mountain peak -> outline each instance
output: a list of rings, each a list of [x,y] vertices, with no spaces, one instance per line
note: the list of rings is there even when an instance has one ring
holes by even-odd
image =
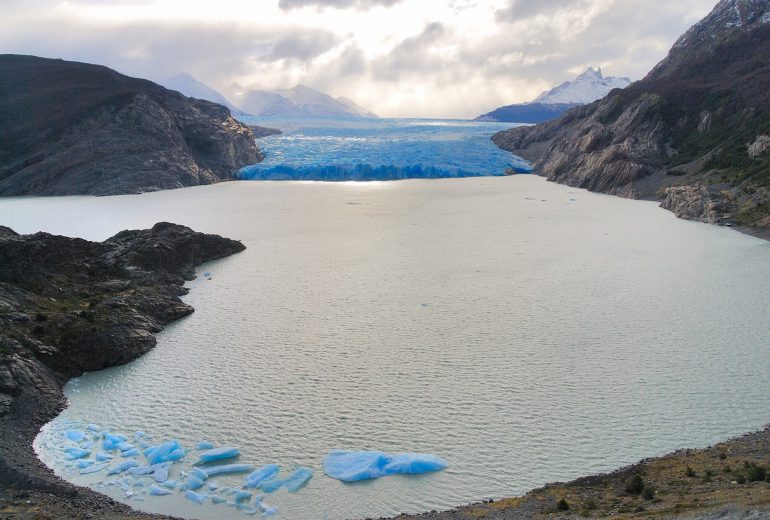
[[[565,82],[554,88],[539,95],[533,102],[548,104],[587,104],[605,96],[609,92],[616,88],[625,88],[630,82],[629,78],[604,77],[600,68],[596,70],[589,66],[585,71],[574,80]]]

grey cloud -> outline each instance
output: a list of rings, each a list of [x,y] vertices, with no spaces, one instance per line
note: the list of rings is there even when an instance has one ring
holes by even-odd
[[[324,8],[328,7],[337,8],[352,8],[366,9],[378,6],[384,6],[388,7],[397,4],[403,0],[279,0],[279,6],[281,9],[288,10],[310,6],[314,6],[318,8]]]
[[[290,59],[307,60],[315,57],[333,48],[340,41],[333,34],[323,31],[314,31],[312,32],[304,32],[300,34],[290,34],[282,36],[276,40],[268,56],[273,59]]]
[[[373,65],[374,74],[377,79],[389,81],[397,81],[404,72],[420,71],[424,75],[444,65],[441,61],[431,55],[432,44],[436,43],[446,35],[446,28],[440,23],[435,22],[427,25],[420,34],[406,39],[393,48],[387,55],[375,61]]]
[[[541,14],[546,14],[570,9],[581,8],[585,8],[586,0],[509,0],[509,5],[505,8],[497,11],[496,14],[498,21],[516,21],[529,19]]]

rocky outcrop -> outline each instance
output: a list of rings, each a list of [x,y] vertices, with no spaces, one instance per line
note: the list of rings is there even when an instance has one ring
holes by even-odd
[[[156,342],[154,335],[170,322],[193,312],[193,308],[178,299],[187,292],[182,283],[194,276],[194,268],[203,262],[227,256],[245,249],[241,243],[214,235],[205,235],[175,224],[159,223],[149,230],[124,231],[101,243],[40,233],[22,236],[5,227],[0,227],[0,505],[20,494],[35,494],[37,500],[59,502],[62,498],[84,504],[80,513],[100,518],[115,518],[128,513],[129,509],[89,490],[74,487],[59,479],[36,458],[31,444],[40,427],[58,414],[65,404],[61,386],[71,377],[131,361],[153,348]]]
[[[189,98],[148,81],[125,76],[102,66],[27,56],[0,55],[0,195],[68,195],[77,194],[106,195],[144,192],[213,183],[234,178],[234,174],[240,167],[257,163],[263,158],[248,127],[232,118],[227,107],[207,101]]]
[[[594,191],[636,198],[665,199],[664,206],[686,218],[763,227],[770,215],[770,202],[762,195],[770,184],[770,156],[764,136],[770,134],[770,20],[770,0],[721,0],[712,13],[682,36],[665,59],[643,79],[592,104],[570,110],[557,120],[531,127],[519,127],[496,134],[492,139],[498,146],[533,162],[536,172],[553,181]]]

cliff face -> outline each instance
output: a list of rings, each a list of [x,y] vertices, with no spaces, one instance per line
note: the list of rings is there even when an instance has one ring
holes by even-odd
[[[249,128],[231,117],[227,107],[206,101],[189,98],[148,81],[128,77],[102,66],[27,56],[0,55],[0,196],[19,195],[66,195],[79,194],[102,195],[134,193],[213,183],[234,178],[234,172],[241,167],[259,162],[262,158]]]
[[[553,181],[600,192],[636,198],[658,198],[681,217],[718,223],[735,223],[766,228],[770,225],[770,116],[770,0],[722,0],[711,13],[679,39],[666,58],[643,79],[592,104],[570,110],[557,120],[531,127],[520,127],[496,134],[492,140],[500,147],[533,162],[537,173]]]
[[[106,508],[96,518],[117,518],[116,513],[129,510],[89,490],[76,488],[58,479],[35,456],[31,444],[40,427],[55,417],[65,404],[61,386],[71,377],[131,361],[154,347],[156,341],[153,335],[170,322],[194,311],[178,297],[186,293],[183,283],[194,276],[194,266],[244,250],[242,243],[213,235],[205,235],[175,224],[161,223],[148,230],[122,232],[101,243],[40,233],[22,236],[0,225],[0,506],[14,488],[37,493],[37,499],[59,502],[57,498],[80,497],[91,511]],[[40,493],[54,495],[49,499],[44,499]]]

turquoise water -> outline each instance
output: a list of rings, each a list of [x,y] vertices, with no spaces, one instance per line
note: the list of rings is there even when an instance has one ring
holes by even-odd
[[[277,520],[343,520],[443,509],[485,499],[520,494],[545,483],[612,469],[679,448],[704,446],[762,426],[770,419],[770,319],[770,244],[725,228],[679,220],[653,203],[604,196],[550,183],[534,175],[385,182],[239,182],[131,196],[0,199],[0,222],[26,234],[37,230],[101,240],[127,228],[147,228],[161,219],[243,240],[246,251],[200,267],[184,299],[197,310],[158,334],[158,347],[131,364],[82,376],[65,387],[70,406],[37,438],[36,447],[42,459],[64,478],[91,487],[143,510],[213,520],[249,517],[228,505],[197,505],[178,493],[156,498],[137,488],[130,497],[103,472],[82,475],[61,457],[55,431],[72,420],[93,422],[134,439],[134,431],[146,431],[148,444],[174,438],[194,453],[172,469],[172,479],[189,470],[200,439],[242,450],[237,463],[280,464],[284,476],[295,467],[311,467],[316,475],[296,494],[282,490],[266,495],[263,502],[279,509]],[[432,453],[449,462],[446,470],[418,476],[393,476],[348,485],[323,474],[322,461],[334,449]],[[239,486],[245,475],[217,475],[219,486]]]
[[[410,178],[435,178],[489,176],[503,176],[508,168],[518,173],[532,172],[529,163],[496,147],[490,139],[495,132],[515,126],[509,123],[495,123],[452,120],[392,119],[298,120],[276,120],[244,116],[243,121],[252,124],[282,129],[283,134],[258,140],[267,157],[262,163],[242,169],[239,175],[242,179],[257,180],[320,180],[324,181],[367,180],[392,180]]]

